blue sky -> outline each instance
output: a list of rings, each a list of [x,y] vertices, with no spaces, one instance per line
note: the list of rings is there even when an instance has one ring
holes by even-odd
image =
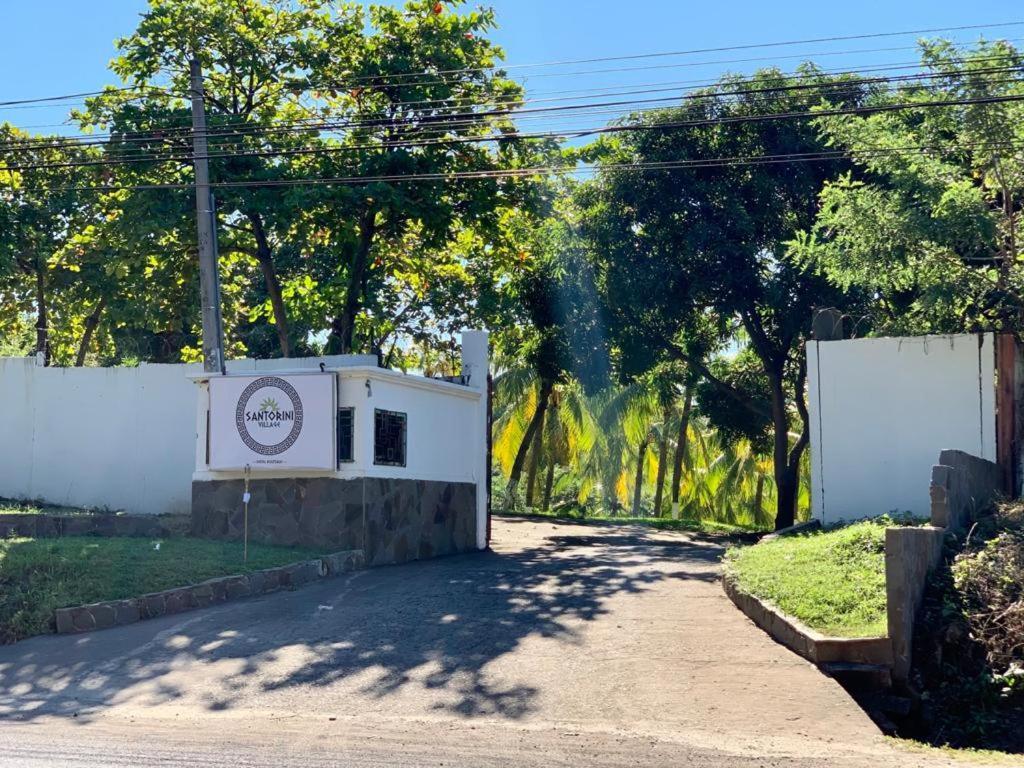
[[[501,27],[493,37],[506,48],[508,64],[526,64],[584,58],[699,49],[770,42],[1024,20],[1024,9],[1018,0],[890,0],[883,2],[784,0],[780,2],[664,0],[492,0]],[[131,32],[146,0],[102,0],[88,4],[77,0],[0,0],[0,24],[4,32],[0,45],[0,101],[95,90],[117,80],[105,67],[114,54],[113,39]],[[530,76],[525,84],[534,96],[558,91],[709,79],[726,70],[743,71],[773,63],[790,70],[804,54],[828,68],[860,68],[914,60],[913,36],[702,54],[622,64],[672,66],[633,72],[556,75],[560,69],[512,69],[513,74]],[[0,118],[39,132],[58,131],[54,126],[66,117],[66,106],[0,111]],[[988,37],[1024,38],[1024,26],[993,30]],[[975,40],[981,32],[957,32],[946,35],[961,40]],[[765,61],[722,63],[724,59],[756,57]],[[820,54],[842,50],[858,51],[844,56]]]

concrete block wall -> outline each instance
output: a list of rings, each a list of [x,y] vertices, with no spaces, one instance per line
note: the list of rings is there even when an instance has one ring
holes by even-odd
[[[997,463],[957,450],[945,450],[940,453],[939,463],[932,468],[930,493],[931,499],[931,526],[887,528],[885,545],[888,633],[893,649],[893,680],[898,683],[906,683],[911,668],[914,620],[922,602],[928,576],[940,565],[945,535],[949,532],[959,532],[971,524],[999,495],[1002,481],[1001,471]]]
[[[907,681],[911,665],[914,621],[922,600],[928,576],[940,563],[945,533],[945,529],[932,526],[887,528],[885,539],[885,556],[888,634],[892,647],[893,659],[892,678],[898,683]]]
[[[995,463],[958,450],[945,450],[940,453],[939,464],[933,467],[931,485],[931,525],[956,531],[963,529],[993,502],[1000,493],[1002,478],[1000,467]]]
[[[7,404],[0,454],[0,498],[39,500],[58,505],[124,511],[140,514],[188,514],[196,445],[196,384],[188,377],[201,373],[201,366],[144,364],[134,367],[94,368],[39,367],[30,358],[0,358],[0,399]],[[229,361],[228,371],[234,373],[317,368],[321,362],[333,368],[377,363],[373,356],[335,356],[321,358]]]
[[[813,340],[807,344],[812,516],[827,525],[897,512],[923,517],[930,514],[926,480],[940,448],[954,448],[991,460],[996,460],[995,340],[993,334],[965,334],[944,337],[870,338],[830,341]],[[829,326],[832,321],[827,315],[819,322]]]

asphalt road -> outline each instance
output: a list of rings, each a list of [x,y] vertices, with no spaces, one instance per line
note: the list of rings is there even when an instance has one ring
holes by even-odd
[[[0,649],[0,765],[51,766],[450,766],[473,768],[492,766],[889,766],[946,765],[946,760],[894,749],[838,685],[757,630],[723,595],[718,577],[721,542],[681,534],[496,519],[494,551],[363,572],[297,590],[83,636],[37,638]]]

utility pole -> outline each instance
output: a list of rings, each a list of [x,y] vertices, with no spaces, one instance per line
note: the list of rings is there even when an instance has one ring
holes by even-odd
[[[200,280],[204,372],[225,374],[225,363],[223,351],[223,331],[220,320],[220,305],[219,276],[215,246],[214,217],[209,177],[206,116],[202,72],[198,59],[194,57],[190,60],[193,143]]]

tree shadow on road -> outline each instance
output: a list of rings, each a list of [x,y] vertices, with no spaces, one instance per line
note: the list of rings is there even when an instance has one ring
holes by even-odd
[[[471,718],[488,715],[516,721],[534,711],[541,688],[529,668],[496,674],[488,666],[514,652],[529,638],[548,638],[564,646],[568,655],[581,646],[584,627],[608,613],[608,601],[617,595],[641,593],[670,577],[715,581],[714,563],[721,550],[696,544],[644,541],[642,535],[550,538],[536,548],[508,553],[489,552],[362,572],[348,579],[324,582],[304,589],[79,637],[45,637],[0,649],[0,717],[31,719],[44,715],[79,715],[78,723],[119,704],[149,709],[180,702],[218,712],[244,707],[255,708],[276,696],[307,692],[326,705],[335,695],[381,701],[416,688],[424,707]]]

